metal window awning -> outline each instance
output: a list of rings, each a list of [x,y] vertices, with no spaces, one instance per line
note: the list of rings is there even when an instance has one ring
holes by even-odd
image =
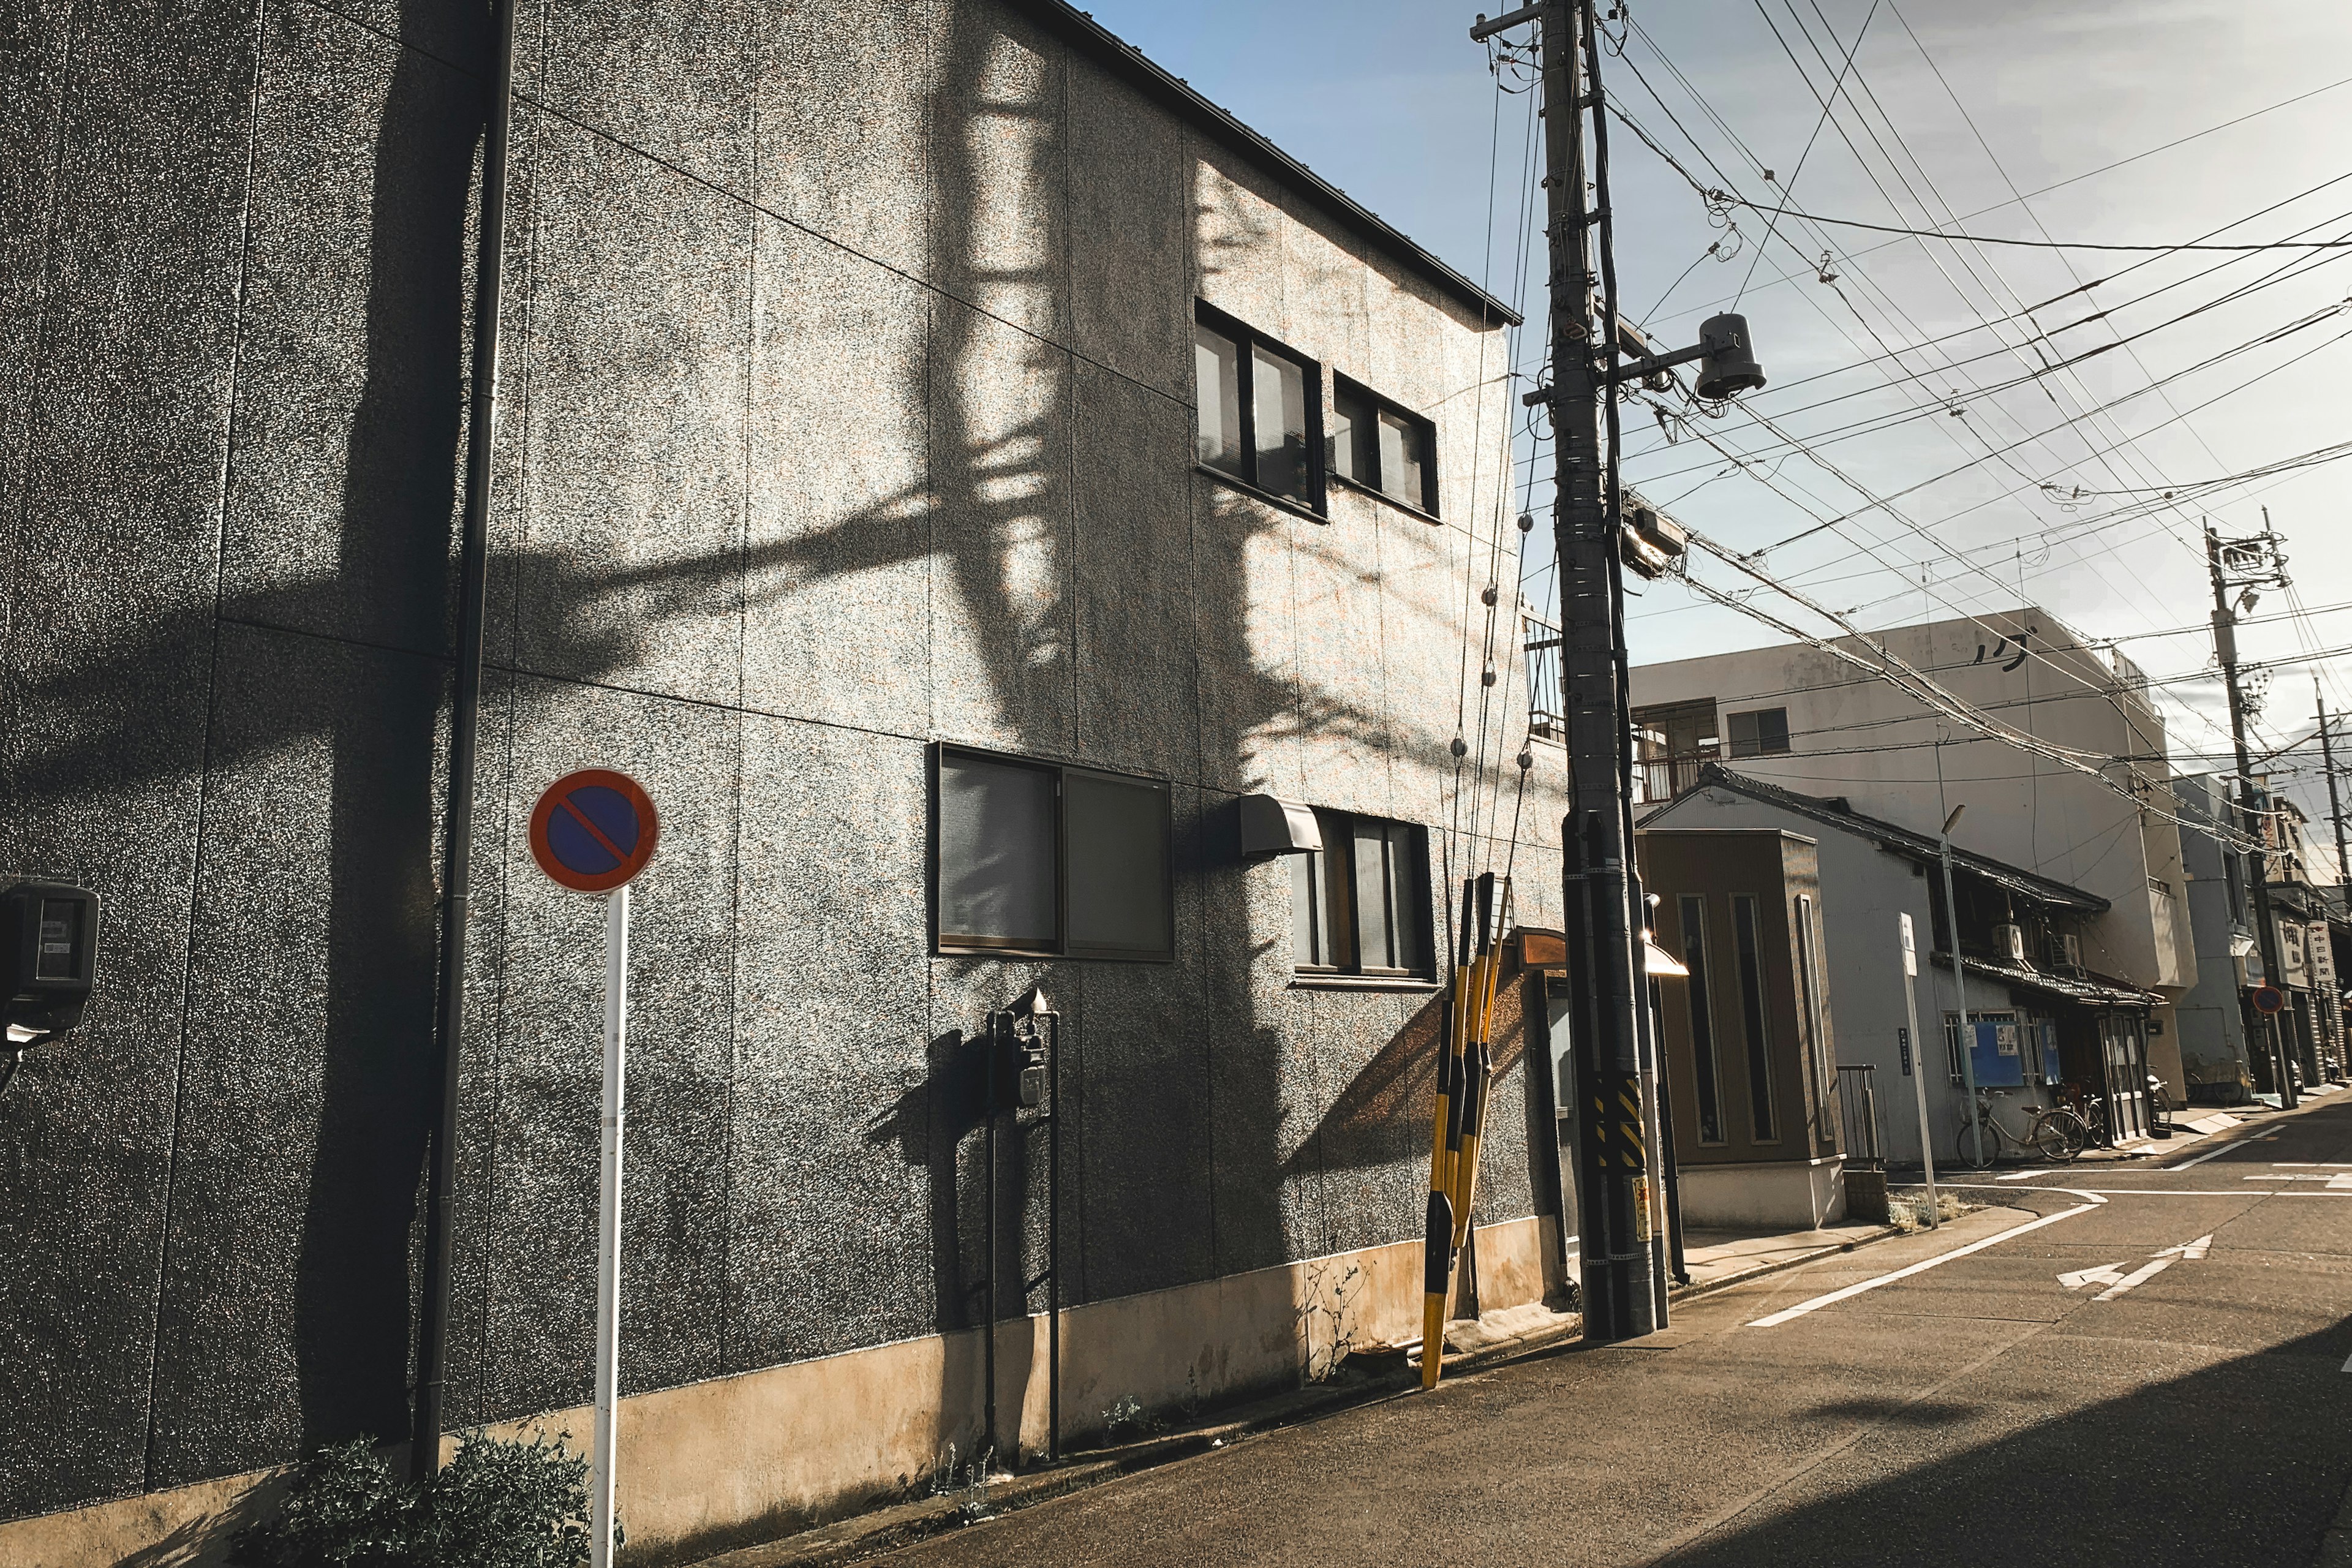
[[[1311,808],[1263,794],[1243,796],[1239,801],[1241,844],[1244,856],[1297,854],[1321,851],[1324,847],[1318,825]]]

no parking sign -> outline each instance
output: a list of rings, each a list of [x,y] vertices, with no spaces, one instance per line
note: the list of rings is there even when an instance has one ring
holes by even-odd
[[[609,1568],[613,1536],[618,1342],[629,884],[651,859],[659,840],[658,819],[647,793],[628,775],[609,769],[584,769],[562,776],[544,791],[534,807],[529,828],[530,848],[541,871],[558,885],[577,892],[606,895],[606,963],[597,1282],[593,1437],[590,1454],[591,1568]]]

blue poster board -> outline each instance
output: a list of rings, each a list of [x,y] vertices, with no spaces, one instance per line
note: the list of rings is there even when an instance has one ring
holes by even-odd
[[[2063,1081],[2063,1071],[2055,1024],[2044,1021],[2034,1026],[2040,1039],[2043,1082],[2055,1085]]]
[[[2024,1078],[2020,1025],[1986,1022],[1972,1025],[1971,1064],[1978,1087],[2021,1087]]]

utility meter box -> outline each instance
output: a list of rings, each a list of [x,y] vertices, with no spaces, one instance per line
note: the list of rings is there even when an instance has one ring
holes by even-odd
[[[65,884],[34,880],[0,881],[0,1014],[5,1014],[7,1044],[18,1047],[68,1029],[78,1024],[95,981],[100,900],[93,891]]]
[[[1045,1103],[1047,1074],[1047,1045],[1040,1033],[1023,1036],[1008,1025],[999,1028],[994,1044],[998,1054],[994,1073],[999,1110],[1037,1109]]]

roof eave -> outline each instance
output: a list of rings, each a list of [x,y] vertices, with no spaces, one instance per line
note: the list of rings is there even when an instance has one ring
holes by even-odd
[[[1342,220],[1502,327],[1524,324],[1521,315],[1242,121],[1066,0],[1029,0],[1095,48],[1105,59],[1113,60],[1175,106],[1187,119],[1202,121],[1252,153],[1269,162]]]

